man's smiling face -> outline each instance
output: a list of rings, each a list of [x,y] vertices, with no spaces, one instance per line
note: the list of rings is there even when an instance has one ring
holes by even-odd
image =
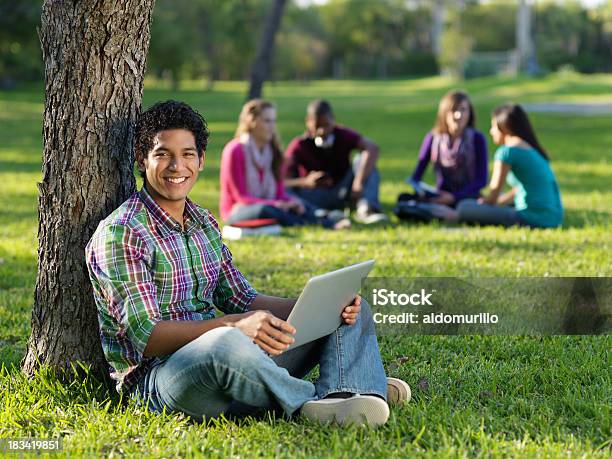
[[[198,155],[194,136],[191,131],[184,129],[172,129],[158,132],[153,141],[153,147],[138,166],[139,170],[145,173],[147,190],[160,206],[166,210],[184,202],[186,197],[193,187],[199,173],[204,167],[204,157]]]

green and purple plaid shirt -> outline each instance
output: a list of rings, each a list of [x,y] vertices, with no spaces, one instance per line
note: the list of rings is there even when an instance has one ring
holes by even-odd
[[[111,367],[111,377],[117,381],[118,391],[128,389],[141,378],[154,359],[144,357],[143,352],[155,324],[162,320],[207,320],[215,317],[215,306],[226,313],[239,313],[247,311],[257,293],[239,271],[233,266],[231,253],[222,241],[216,220],[209,211],[198,206],[188,199],[185,208],[184,231],[174,219],[157,204],[144,187],[140,192],[135,193],[100,224],[86,247],[86,259],[97,307],[103,351]]]

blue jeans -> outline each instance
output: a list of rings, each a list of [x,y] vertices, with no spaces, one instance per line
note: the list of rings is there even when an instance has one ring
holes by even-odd
[[[226,222],[229,226],[247,220],[270,218],[276,219],[281,226],[299,226],[311,224],[320,224],[326,228],[332,228],[335,223],[326,217],[319,218],[315,216],[316,207],[307,202],[303,202],[306,211],[301,215],[291,212],[285,211],[274,206],[261,204],[243,205],[234,208]]]
[[[313,189],[299,188],[295,187],[287,190],[293,195],[317,207],[330,210],[333,209],[341,209],[350,204],[350,197],[352,184],[361,160],[361,155],[356,155],[352,162],[352,167],[348,170],[343,178],[334,186],[330,188],[317,188]],[[381,209],[379,198],[380,174],[376,168],[371,173],[365,180],[363,187],[363,195],[357,204],[358,208],[361,205],[366,204],[372,209],[377,210]]]
[[[311,223],[316,223],[316,219],[313,212],[308,209],[303,215],[299,215],[293,212],[283,210],[271,205],[261,204],[252,204],[248,205],[235,206],[226,222],[229,226],[241,221],[257,219],[270,218],[276,219],[281,226],[299,226]]]
[[[131,395],[141,403],[146,402],[151,411],[182,412],[196,419],[215,417],[223,413],[230,414],[252,413],[254,408],[281,409],[287,415],[293,414],[307,401],[323,398],[331,393],[342,392],[377,395],[386,398],[387,385],[369,305],[362,299],[362,309],[356,323],[351,326],[343,324],[332,334],[274,357],[270,357],[239,329],[231,327],[220,327],[207,332],[178,350],[164,361],[148,370]],[[318,363],[320,376],[314,384],[301,378],[308,374]]]
[[[477,223],[487,225],[501,225],[507,227],[522,224],[517,212],[513,207],[505,206],[482,204],[478,204],[475,199],[464,199],[458,203],[456,208],[460,222]]]

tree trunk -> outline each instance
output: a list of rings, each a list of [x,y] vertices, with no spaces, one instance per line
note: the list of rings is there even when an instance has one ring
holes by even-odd
[[[133,171],[133,143],[134,123],[139,112],[154,0],[75,1],[63,0],[44,0],[40,33],[45,69],[44,145],[42,170],[43,179],[39,186],[38,270],[32,321],[32,332],[22,366],[24,373],[33,374],[39,364],[46,364],[57,370],[70,370],[71,363],[79,361],[91,367],[95,375],[105,376],[108,370],[101,348],[96,310],[85,264],[84,249],[98,223],[131,194],[136,186]]]
[[[446,16],[446,6],[444,0],[435,0],[431,7],[432,16],[431,23],[431,32],[432,51],[437,58],[440,55],[442,48],[441,44]]]
[[[274,1],[267,18],[257,55],[251,70],[250,87],[248,95],[248,100],[261,97],[263,84],[267,78],[274,47],[274,39],[279,28],[286,0],[274,0]]]
[[[517,11],[516,24],[516,46],[519,58],[520,72],[524,72],[528,69],[533,53],[533,45],[531,27],[531,6],[527,0],[520,0]]]

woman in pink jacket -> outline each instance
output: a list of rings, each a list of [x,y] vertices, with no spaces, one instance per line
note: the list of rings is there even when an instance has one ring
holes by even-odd
[[[307,209],[301,201],[286,194],[283,179],[283,159],[279,136],[276,129],[276,110],[274,104],[261,99],[254,99],[244,105],[240,114],[239,123],[235,137],[224,148],[221,159],[220,178],[221,193],[220,198],[220,210],[222,219],[228,224],[234,224],[241,221],[264,218],[275,218],[281,226],[294,226],[317,222],[313,209]],[[322,224],[330,227],[335,224],[324,218]]]

